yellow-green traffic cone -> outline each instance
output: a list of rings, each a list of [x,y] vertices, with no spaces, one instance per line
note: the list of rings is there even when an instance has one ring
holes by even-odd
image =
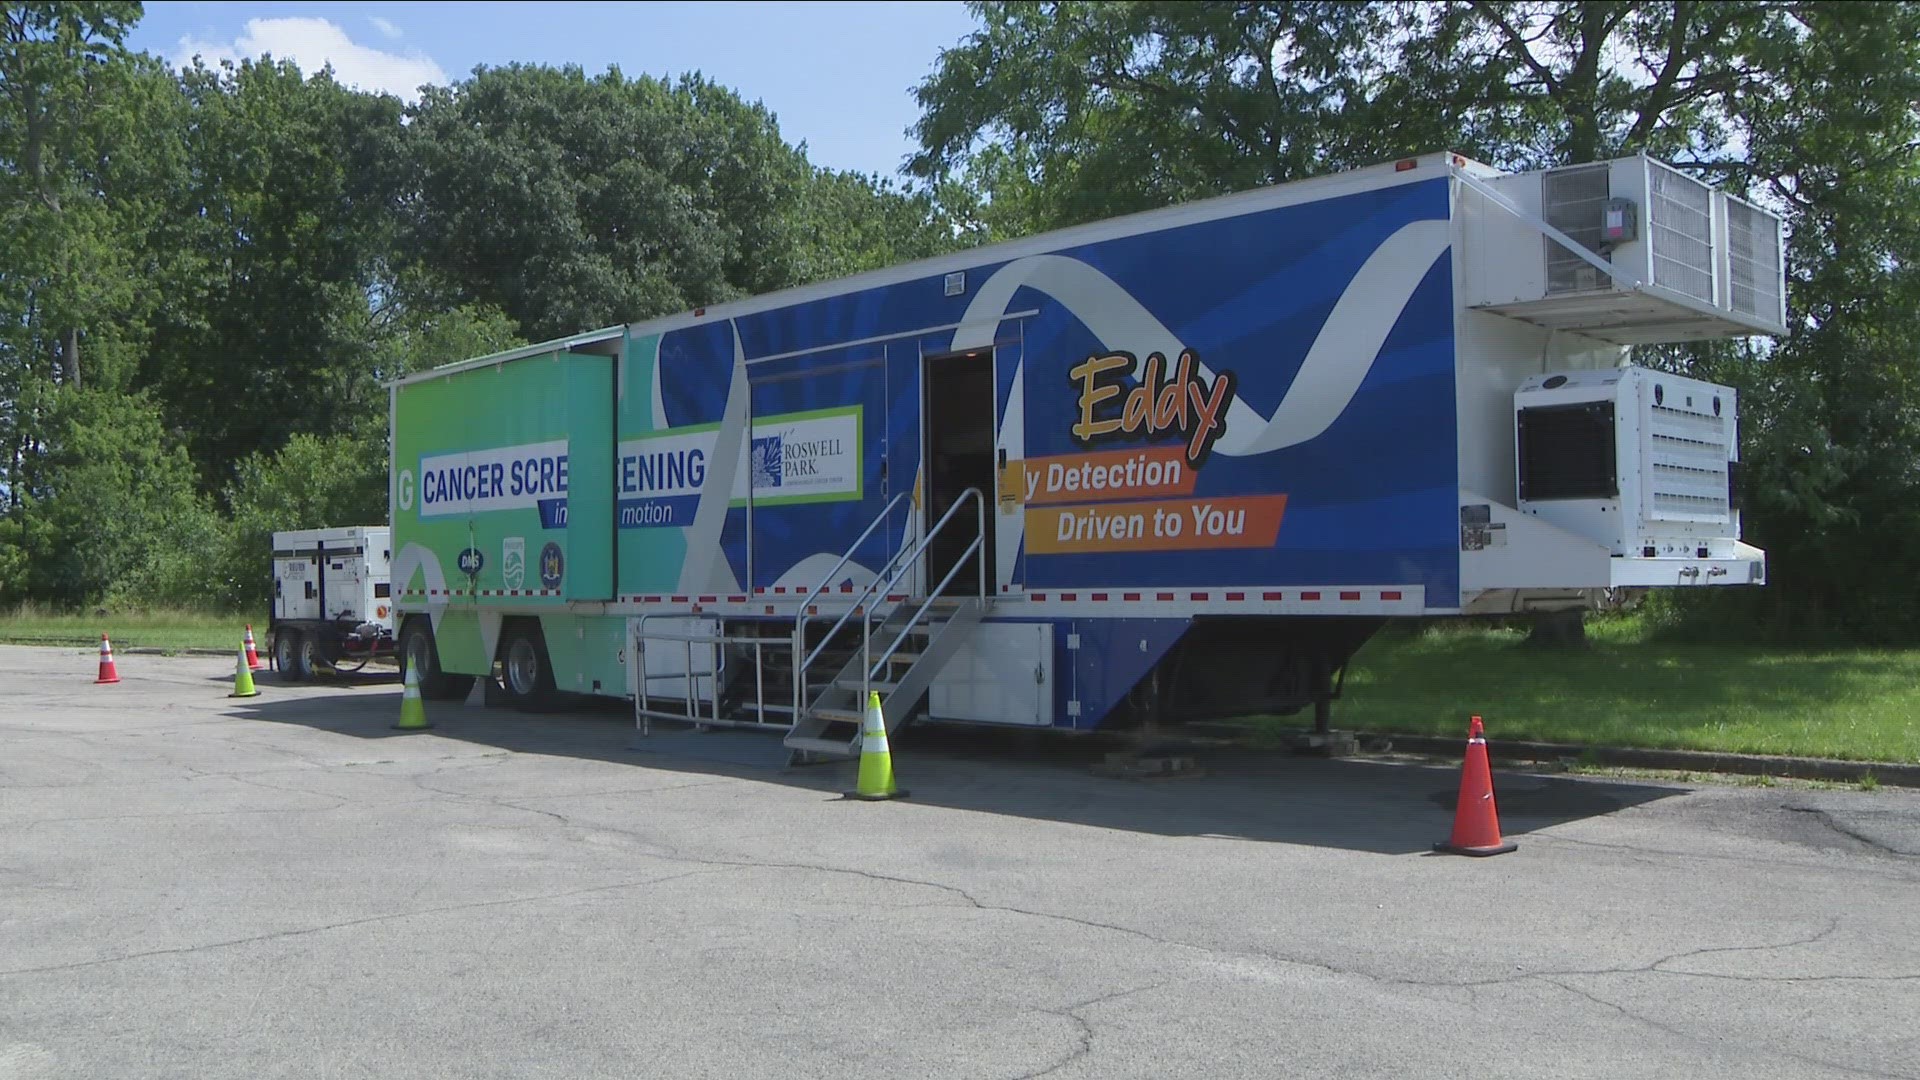
[[[426,730],[432,727],[425,714],[424,705],[420,692],[416,667],[410,663],[405,665],[404,686],[400,717],[392,727],[397,730]]]
[[[233,692],[228,696],[234,698],[247,698],[260,695],[254,684],[251,670],[247,662],[245,645],[242,645],[237,654],[236,672]]]
[[[878,692],[870,692],[870,698],[863,722],[861,752],[856,790],[847,795],[851,798],[874,801],[908,797],[908,792],[897,787],[894,778],[885,721]]]

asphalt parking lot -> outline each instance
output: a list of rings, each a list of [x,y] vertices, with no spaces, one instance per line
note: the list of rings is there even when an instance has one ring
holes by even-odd
[[[606,711],[543,716],[435,705],[433,732],[395,733],[396,685],[263,686],[259,698],[228,700],[232,661],[120,656],[121,684],[94,687],[91,652],[0,647],[0,1078],[141,1077],[1781,1077],[1920,1076],[1920,794],[1598,781],[1498,772],[1502,825],[1521,850],[1486,861],[1428,854],[1448,830],[1457,771],[1401,764],[1256,757],[1216,762],[1198,779],[1096,778],[1077,748],[901,738],[894,763],[913,799],[877,805],[840,800],[851,766],[787,769],[774,739],[742,733],[659,732],[644,740]]]

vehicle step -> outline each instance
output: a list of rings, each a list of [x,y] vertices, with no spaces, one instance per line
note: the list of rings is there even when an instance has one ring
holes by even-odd
[[[838,740],[806,737],[791,736],[784,740],[784,746],[791,750],[846,757],[856,757],[859,751],[852,740]]]

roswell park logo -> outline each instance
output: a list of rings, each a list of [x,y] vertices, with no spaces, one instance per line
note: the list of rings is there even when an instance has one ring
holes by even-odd
[[[753,437],[750,452],[752,483],[754,490],[839,487],[847,484],[858,459],[849,453],[847,440],[840,431],[841,422],[829,420],[825,425],[815,421],[809,431],[810,437],[799,437],[801,426],[796,425],[772,434]]]
[[[782,486],[783,472],[783,441],[780,435],[752,439],[751,465],[752,469],[752,485],[755,490]]]

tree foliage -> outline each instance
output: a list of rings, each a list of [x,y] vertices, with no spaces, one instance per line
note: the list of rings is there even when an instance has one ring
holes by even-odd
[[[793,202],[806,176],[803,158],[781,140],[770,116],[715,85],[690,76],[675,85],[648,77],[628,80],[615,69],[591,79],[579,69],[515,66],[481,70],[461,85],[430,89],[413,112],[407,146],[419,198],[411,224],[418,256],[466,294],[497,305],[536,338],[681,310],[783,283],[796,246],[785,208]]]
[[[400,106],[394,98],[357,93],[336,83],[326,71],[307,77],[290,64],[266,59],[213,70],[196,64],[180,74],[180,138],[189,169],[167,193],[165,244],[174,264],[168,298],[155,317],[154,344],[144,358],[139,379],[167,404],[171,425],[186,436],[205,478],[224,482],[234,461],[257,448],[278,446],[297,433],[327,433],[347,422],[358,406],[356,381],[369,378],[376,309],[371,301],[393,247]]]
[[[22,556],[0,588],[26,596],[70,605],[102,596],[123,580],[165,558],[180,534],[203,526],[205,510],[185,451],[165,437],[158,411],[147,398],[106,389],[57,388],[42,383],[29,394],[30,406],[42,418],[43,446],[13,483],[21,510],[11,517],[0,540],[16,545]]]
[[[254,602],[264,599],[267,534],[276,529],[381,520],[386,509],[386,379],[523,343],[915,258],[954,243],[931,201],[877,179],[816,169],[781,136],[769,111],[696,74],[669,80],[522,66],[481,70],[409,107],[271,57],[177,70],[122,47],[139,3],[5,3],[0,9],[0,600]]]

